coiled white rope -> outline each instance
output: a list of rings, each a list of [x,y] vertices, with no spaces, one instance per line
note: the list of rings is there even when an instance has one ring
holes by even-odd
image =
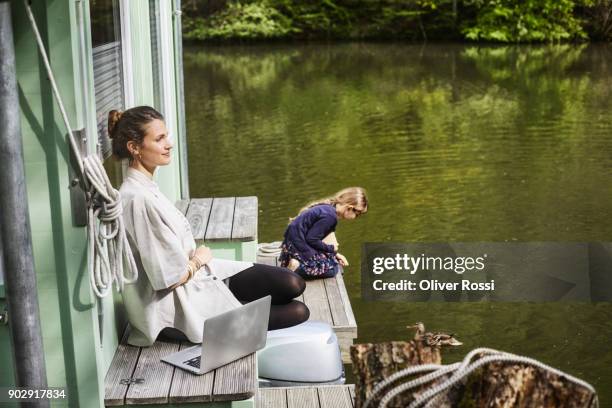
[[[445,391],[464,379],[477,369],[487,364],[495,362],[504,362],[530,365],[545,370],[583,387],[590,391],[594,396],[591,407],[595,408],[599,407],[596,391],[590,384],[584,381],[538,361],[534,359],[488,348],[477,348],[468,353],[462,362],[446,365],[438,365],[432,364],[410,367],[394,374],[378,384],[374,389],[371,395],[365,403],[363,408],[367,408],[381,391],[402,378],[423,372],[430,372],[425,375],[395,387],[388,391],[380,401],[379,407],[386,408],[392,399],[405,392],[418,386],[426,384],[439,378],[451,374],[449,378],[425,391],[410,404],[408,408],[417,408],[423,406],[430,408],[438,406]],[[478,356],[476,360],[471,360]]]
[[[122,205],[120,193],[112,185],[99,158],[95,154],[83,158],[73,137],[73,132],[51,68],[47,54],[28,0],[24,0],[24,3],[53,92],[65,125],[68,131],[70,146],[77,160],[84,187],[87,191],[88,217],[87,235],[88,239],[88,248],[90,256],[88,266],[91,286],[96,296],[101,298],[106,296],[112,291],[112,282],[115,282],[118,291],[122,291],[125,283],[131,283],[137,280],[138,274],[137,267],[127,239],[122,217]],[[123,274],[125,264],[128,268],[128,275]]]
[[[113,188],[102,164],[97,156],[89,156],[84,159],[84,168],[85,174],[91,185],[89,192],[88,221],[88,242],[90,255],[89,264],[90,281],[93,291],[100,298],[107,296],[112,289],[112,282],[115,282],[117,290],[121,292],[125,283],[134,283],[138,276],[137,267],[127,239],[122,216],[122,203],[119,191]],[[129,276],[124,275],[124,258],[128,267]]]
[[[477,348],[469,353],[456,371],[450,378],[425,392],[408,407],[413,408],[419,407],[427,403],[427,407],[435,406],[436,401],[441,397],[443,392],[459,382],[471,373],[484,365],[495,362],[504,362],[528,365],[544,370],[563,378],[588,390],[595,396],[593,408],[598,407],[598,401],[596,395],[596,390],[588,383],[582,380],[532,358],[513,354],[488,348]],[[476,355],[480,355],[474,362],[470,362]]]
[[[266,257],[276,257],[281,254],[282,248],[281,250],[282,242],[280,241],[275,241],[270,243],[262,243],[258,245],[258,255]]]
[[[403,384],[395,389],[401,388],[400,393],[419,385],[426,383],[447,373],[451,370],[457,367],[461,363],[455,363],[448,366],[436,364],[427,364],[412,366],[397,372],[375,386],[369,398],[367,399],[362,408],[368,408],[377,396],[387,387],[400,379],[424,372],[431,372],[431,373],[418,378]]]

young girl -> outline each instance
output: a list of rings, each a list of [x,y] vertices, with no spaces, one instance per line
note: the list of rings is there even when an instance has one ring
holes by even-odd
[[[359,187],[350,187],[340,191],[332,197],[315,201],[302,208],[297,216],[290,221],[285,233],[280,257],[281,265],[293,270],[305,278],[326,278],[335,276],[338,271],[338,265],[347,266],[348,262],[346,258],[338,252],[338,244],[334,233],[338,219],[351,220],[366,212],[368,204],[365,190]]]

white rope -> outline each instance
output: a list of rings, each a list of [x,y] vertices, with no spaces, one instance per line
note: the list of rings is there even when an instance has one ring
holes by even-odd
[[[447,366],[436,364],[425,364],[421,365],[412,366],[397,372],[387,378],[376,385],[372,391],[369,397],[364,404],[362,408],[368,408],[369,406],[374,400],[385,388],[401,379],[418,373],[432,371],[436,372],[440,369]],[[419,378],[428,377],[426,376],[422,377]]]
[[[530,365],[550,372],[589,390],[594,396],[592,408],[599,407],[596,391],[590,384],[584,381],[531,358],[517,355],[488,348],[477,348],[467,354],[462,362],[446,365],[438,365],[432,364],[410,367],[394,374],[377,385],[363,407],[367,408],[381,391],[400,379],[405,377],[423,372],[429,373],[388,390],[380,402],[379,407],[386,408],[392,399],[405,392],[418,386],[429,383],[441,377],[451,375],[446,380],[426,390],[410,404],[408,408],[418,408],[422,406],[426,408],[432,408],[440,405],[440,399],[444,396],[444,392],[453,386],[462,381],[473,372],[484,365],[495,362],[505,362]]]
[[[74,139],[72,129],[51,68],[47,54],[28,0],[24,0],[25,7],[39,48],[56,101],[58,105],[65,125],[68,131],[70,146],[76,158],[84,187],[87,191],[88,217],[87,234],[90,257],[88,263],[91,287],[96,295],[101,298],[106,296],[111,292],[114,281],[118,291],[122,291],[125,283],[134,283],[138,276],[137,267],[125,231],[122,215],[122,203],[119,191],[114,189],[99,158],[95,154],[83,158],[77,144]],[[128,267],[128,275],[124,274],[124,266]]]
[[[258,245],[258,255],[268,257],[275,257],[280,255],[281,251],[282,241],[275,241],[270,243],[262,243]]]
[[[92,255],[89,261],[89,270],[91,286],[95,294],[101,298],[107,296],[112,289],[112,282],[114,282],[118,291],[122,291],[125,283],[134,283],[138,276],[137,267],[127,239],[123,222],[121,197],[119,191],[113,188],[101,162],[97,156],[89,156],[84,159],[84,166],[85,174],[92,186],[89,193],[90,197],[90,204],[88,208],[88,236],[89,250]],[[124,275],[124,259],[128,267],[129,276]]]
[[[435,407],[438,400],[443,396],[442,392],[446,390],[465,378],[474,371],[486,364],[497,362],[503,362],[530,365],[545,370],[587,389],[594,395],[596,395],[595,389],[588,383],[552,367],[531,358],[498,351],[498,354],[481,357],[474,362],[457,371],[448,379],[444,382],[426,391],[409,406],[409,408],[417,408],[427,403],[427,407]],[[598,406],[597,398],[594,399],[594,407]]]

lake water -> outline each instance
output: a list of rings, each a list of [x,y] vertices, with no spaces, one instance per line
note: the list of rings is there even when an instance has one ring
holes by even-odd
[[[186,47],[184,57],[191,196],[259,196],[259,242],[280,240],[288,219],[305,203],[354,184],[367,188],[370,204],[368,214],[354,221],[340,222],[337,231],[342,251],[351,263],[344,275],[358,325],[358,343],[408,339],[413,335],[405,326],[422,320],[428,329],[455,333],[465,346],[443,352],[444,362],[455,361],[476,346],[488,346],[533,357],[589,381],[598,389],[603,406],[612,402],[612,308],[611,304],[563,303],[556,304],[486,303],[373,303],[361,301],[359,267],[362,242],[567,241],[612,241],[612,46],[599,45],[512,46],[502,47],[449,44],[421,45],[364,44]]]

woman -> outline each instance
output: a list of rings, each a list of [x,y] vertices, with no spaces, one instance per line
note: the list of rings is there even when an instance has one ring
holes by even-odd
[[[114,110],[109,113],[108,128],[114,155],[120,159],[129,158],[128,174],[120,189],[123,203],[123,216],[128,239],[137,264],[139,276],[135,283],[125,286],[123,296],[128,318],[132,329],[127,343],[137,346],[150,346],[165,327],[177,329],[192,343],[202,342],[203,323],[205,319],[267,295],[272,295],[269,330],[289,327],[308,320],[309,310],[304,304],[293,299],[304,291],[305,283],[302,278],[288,269],[250,263],[213,258],[210,249],[204,246],[197,248],[187,220],[181,212],[162,194],[153,179],[156,168],[170,163],[172,145],[162,115],[151,107],[139,106],[122,112]],[[222,280],[231,277],[229,287]]]

